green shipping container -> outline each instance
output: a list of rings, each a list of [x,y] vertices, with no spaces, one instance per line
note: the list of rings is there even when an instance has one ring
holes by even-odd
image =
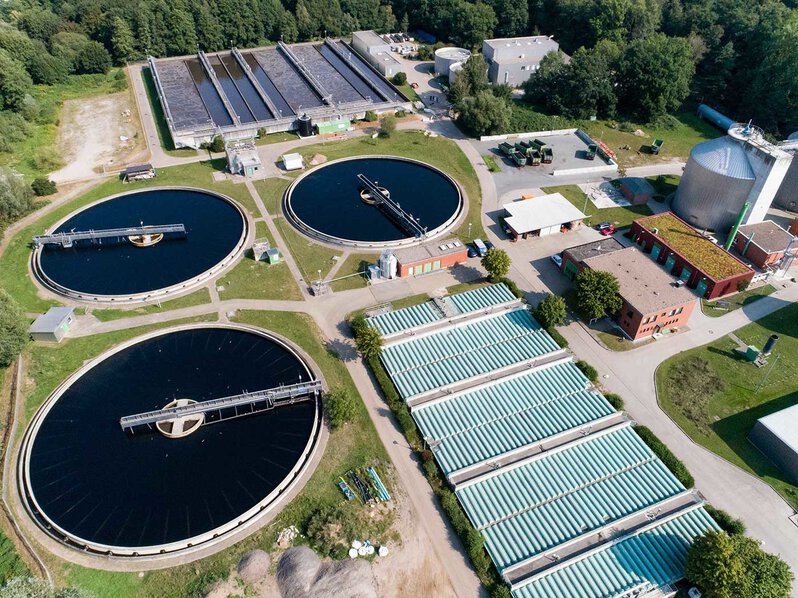
[[[326,134],[346,131],[350,128],[351,122],[347,119],[340,119],[336,120],[323,122],[317,122],[317,125],[319,134]]]

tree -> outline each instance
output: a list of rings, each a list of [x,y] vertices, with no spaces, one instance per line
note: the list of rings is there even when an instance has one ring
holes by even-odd
[[[399,72],[394,75],[392,82],[396,85],[404,85],[407,81],[407,77],[405,73],[403,72]]]
[[[466,48],[476,49],[480,47],[485,39],[493,38],[493,32],[497,24],[496,14],[490,6],[480,2],[474,3],[462,2],[459,14],[455,13],[452,17],[457,19],[457,25],[451,32],[451,40]]]
[[[225,151],[225,145],[224,138],[220,135],[216,135],[211,142],[207,147],[209,151],[215,153],[219,153]]]
[[[58,31],[62,23],[62,19],[51,11],[36,8],[24,11],[20,15],[17,22],[18,28],[25,32],[32,38],[48,43]]]
[[[788,565],[777,556],[764,552],[756,541],[742,535],[731,535],[721,531],[710,531],[695,540],[687,555],[685,570],[686,577],[700,588],[703,594],[709,598],[785,598],[790,595],[793,575]]]
[[[548,328],[564,324],[566,319],[567,314],[565,301],[562,297],[552,294],[548,294],[538,305],[533,314],[543,327]]]
[[[621,108],[625,113],[636,116],[648,122],[666,113],[677,109],[688,95],[695,68],[692,49],[688,40],[684,38],[669,38],[660,32],[642,39],[635,40],[629,45],[620,61],[617,94],[621,101]]]
[[[26,184],[21,174],[10,168],[6,167],[0,167],[0,222],[13,220],[27,213],[31,208],[33,204],[33,192],[30,186]]]
[[[75,62],[75,71],[80,74],[107,73],[111,67],[111,58],[108,52],[103,45],[98,42],[93,41],[89,41],[80,51],[76,57]]]
[[[524,35],[527,30],[529,15],[529,5],[525,2],[519,2],[515,0],[490,0],[490,3],[493,8],[498,20],[495,30],[495,35],[499,37],[514,37]]]
[[[31,184],[31,188],[36,196],[42,196],[51,195],[57,192],[57,188],[56,183],[45,177],[37,177]]]
[[[513,111],[503,99],[495,97],[489,90],[485,90],[473,97],[467,97],[461,101],[458,107],[459,113],[458,120],[466,130],[478,137],[506,131]]]
[[[366,325],[355,331],[355,344],[357,349],[366,359],[370,359],[379,355],[382,349],[383,343],[383,339],[381,333],[375,327]]]
[[[337,429],[352,420],[356,412],[356,404],[355,400],[352,396],[345,388],[340,387],[330,390],[325,397],[325,402],[330,424],[333,429]]]
[[[23,109],[26,96],[28,96],[32,90],[32,82],[30,77],[22,64],[11,56],[6,50],[0,50],[0,110],[5,109],[19,112]]]
[[[496,281],[506,276],[510,268],[511,260],[506,251],[493,247],[491,247],[481,259],[481,263],[488,273],[491,280]]]
[[[619,295],[619,283],[612,273],[585,268],[576,276],[574,285],[578,310],[583,317],[589,320],[601,318],[615,313],[622,307],[622,301]]]
[[[51,85],[66,82],[70,71],[70,65],[68,61],[63,58],[53,56],[47,52],[42,47],[42,51],[35,54],[27,61],[27,69],[34,83]]]
[[[132,57],[135,53],[133,33],[128,23],[119,16],[112,18],[110,33],[111,37],[110,42],[113,58],[116,64],[124,64],[126,60]]]
[[[384,115],[380,120],[380,128],[379,133],[380,137],[387,138],[391,137],[395,133],[396,129],[396,117],[392,115]]]
[[[467,91],[465,95],[470,96],[474,96],[490,87],[488,76],[488,66],[485,60],[481,54],[473,54],[466,62],[459,74],[458,72],[457,78],[462,77]]]
[[[0,290],[0,368],[8,367],[20,353],[28,341],[28,324],[23,312],[5,291]]]

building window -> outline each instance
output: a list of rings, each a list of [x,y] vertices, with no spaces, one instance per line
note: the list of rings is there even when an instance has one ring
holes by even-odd
[[[677,311],[677,312],[675,313],[680,314],[683,312],[683,307],[680,307]]]
[[[650,322],[654,323],[657,319],[657,315],[655,315],[651,317]]]
[[[633,317],[633,312],[634,311],[630,310],[626,312],[626,316],[630,318]]]
[[[676,314],[678,310],[674,309],[669,313],[669,316],[672,316]]]

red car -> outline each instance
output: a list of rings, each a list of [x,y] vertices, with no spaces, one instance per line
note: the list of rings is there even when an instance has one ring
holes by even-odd
[[[597,228],[600,233],[605,236],[610,236],[614,234],[617,230],[615,226],[608,222],[603,222],[598,225]]]

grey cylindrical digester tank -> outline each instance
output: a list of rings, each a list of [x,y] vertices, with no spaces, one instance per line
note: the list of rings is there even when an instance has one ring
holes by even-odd
[[[721,231],[725,232],[731,227],[747,199],[755,183],[756,177],[742,144],[729,136],[725,136],[698,144],[692,149],[679,186],[673,199],[673,209],[683,220],[698,228]]]

